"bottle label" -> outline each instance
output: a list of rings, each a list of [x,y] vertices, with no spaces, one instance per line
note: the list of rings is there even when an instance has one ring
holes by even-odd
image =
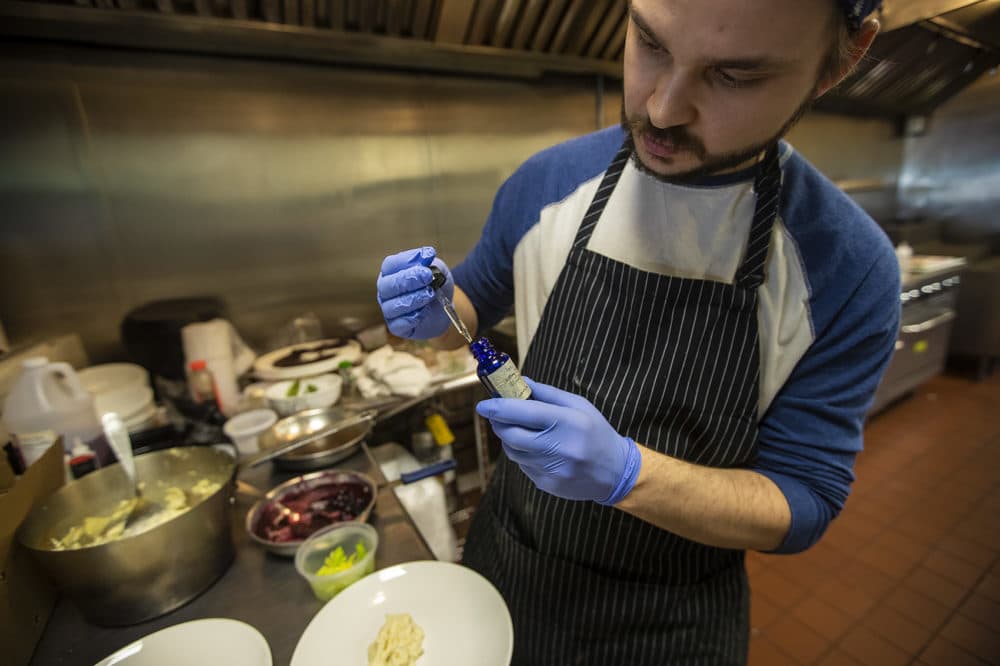
[[[530,389],[524,381],[519,371],[512,360],[508,359],[501,367],[486,377],[496,397],[506,398],[527,399],[531,394]]]

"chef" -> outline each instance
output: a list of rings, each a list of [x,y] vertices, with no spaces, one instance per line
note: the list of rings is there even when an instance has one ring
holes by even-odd
[[[892,245],[871,219],[781,138],[812,102],[838,83],[866,52],[878,30],[876,0],[630,0],[625,54],[622,124],[556,145],[528,159],[500,188],[479,242],[452,274],[431,247],[405,251],[385,258],[377,283],[378,299],[391,332],[454,347],[462,343],[429,290],[432,264],[449,276],[445,288],[471,330],[487,331],[514,307],[523,372],[533,393],[530,400],[488,399],[476,405],[503,443],[503,452],[471,526],[463,559],[500,589],[514,618],[514,664],[559,665],[746,664],[750,607],[744,552],[797,553],[816,543],[848,497],[865,414],[894,346],[899,318],[899,272]]]

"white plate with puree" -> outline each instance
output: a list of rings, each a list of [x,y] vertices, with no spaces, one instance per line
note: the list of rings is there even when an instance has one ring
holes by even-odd
[[[513,631],[509,611],[499,593],[487,580],[471,569],[454,563],[435,561],[418,561],[393,566],[377,571],[347,588],[324,606],[307,627],[292,656],[291,666],[312,666],[384,664],[393,666],[509,666],[513,647]],[[414,660],[402,657],[407,653],[421,655]]]

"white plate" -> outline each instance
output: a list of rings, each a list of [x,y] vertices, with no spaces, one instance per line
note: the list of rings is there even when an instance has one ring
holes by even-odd
[[[272,666],[272,660],[269,645],[262,635],[250,625],[235,620],[220,618],[210,618],[183,623],[166,628],[144,637],[118,650],[99,662],[94,666],[172,666],[180,664],[187,666],[215,666],[222,664],[245,666]]]
[[[296,344],[266,353],[255,360],[253,365],[255,377],[268,381],[278,381],[314,376],[336,371],[342,361],[349,361],[356,365],[362,356],[361,345],[355,340],[336,340],[328,339]],[[299,364],[285,367],[276,365],[276,363],[293,353],[307,354]],[[331,346],[337,342],[339,346]]]
[[[377,571],[349,587],[325,605],[307,627],[292,656],[291,666],[329,666],[333,663],[367,665],[367,650],[383,625],[386,613],[409,613],[424,632],[423,655],[417,662],[418,666],[508,666],[513,650],[513,629],[508,609],[497,590],[484,578],[469,568],[453,563],[437,561],[419,561],[394,566]]]

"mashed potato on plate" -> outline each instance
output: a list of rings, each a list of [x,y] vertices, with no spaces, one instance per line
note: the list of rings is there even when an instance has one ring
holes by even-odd
[[[368,666],[414,666],[417,660],[423,653],[422,645],[424,633],[407,612],[400,614],[387,614],[385,623],[380,630],[375,641],[368,647]]]

